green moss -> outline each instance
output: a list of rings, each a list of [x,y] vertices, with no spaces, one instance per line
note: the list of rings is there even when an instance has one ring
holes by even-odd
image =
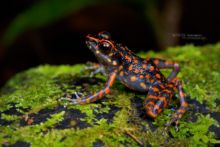
[[[18,118],[18,116],[16,115],[8,115],[3,113],[1,116],[1,119],[8,121],[11,121],[19,119]]]
[[[180,128],[179,126],[179,131],[177,134],[176,132],[173,128],[171,131],[172,135],[176,138],[180,139],[181,140],[185,140],[187,136],[187,138],[190,142],[190,144],[192,144],[195,146],[202,146],[206,144],[215,143],[220,143],[220,140],[218,141],[214,139],[213,140],[214,134],[213,132],[208,132],[209,126],[216,124],[217,125],[216,121],[208,115],[204,116],[205,115],[199,115],[199,117],[197,121],[192,123],[187,123],[185,122],[181,123]]]
[[[87,95],[104,87],[106,78],[100,74],[95,77],[89,78],[89,72],[80,70],[86,65],[67,66],[69,65],[55,66],[45,65],[30,69],[16,75],[1,89],[0,96],[0,143],[6,145],[13,144],[18,141],[30,143],[33,146],[92,146],[95,144],[103,144],[107,146],[139,146],[140,144],[156,146],[203,146],[212,145],[219,142],[216,138],[214,133],[209,130],[210,126],[219,126],[219,122],[211,117],[213,113],[219,114],[220,110],[215,101],[216,99],[220,100],[220,57],[220,44],[198,47],[191,45],[182,46],[168,49],[160,53],[151,52],[139,54],[143,57],[158,57],[177,61],[182,66],[181,71],[178,76],[184,81],[187,95],[191,99],[190,110],[181,120],[178,133],[173,125],[168,128],[164,126],[166,122],[170,120],[173,113],[172,109],[166,109],[154,120],[149,119],[144,117],[140,117],[140,113],[145,113],[143,108],[141,107],[146,95],[127,90],[120,82],[116,82],[112,89],[112,93],[96,103],[85,105],[70,105],[66,108],[63,107],[65,101],[58,100],[66,94],[69,95],[76,91],[79,91]],[[178,109],[178,105],[174,103],[170,106]],[[167,75],[170,71],[165,69],[163,74]]]

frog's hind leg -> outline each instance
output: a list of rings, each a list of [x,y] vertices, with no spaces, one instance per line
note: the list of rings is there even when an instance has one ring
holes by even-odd
[[[159,113],[163,110],[163,108],[167,107],[172,96],[172,89],[170,89],[164,85],[155,85],[150,88],[147,96],[145,102],[144,107],[145,105],[146,112],[150,117],[155,118],[156,118]]]
[[[186,114],[186,110],[187,112],[189,108],[188,105],[188,104],[185,99],[185,95],[182,82],[177,78],[176,78],[172,80],[173,84],[174,82],[176,86],[178,91],[179,98],[180,104],[180,106],[173,116],[170,122],[167,123],[168,126],[172,124],[173,123],[177,124],[176,125],[180,122],[178,122],[182,117],[185,112]]]
[[[146,113],[151,117],[154,118],[158,117],[157,116],[163,109],[164,108],[168,106],[173,96],[174,92],[176,89],[177,88],[179,96],[180,102],[180,106],[179,108],[172,117],[171,122],[170,120],[167,124],[167,126],[169,126],[173,123],[178,124],[178,122],[182,117],[184,113],[188,110],[188,104],[185,100],[185,96],[182,83],[178,78],[176,78],[171,81],[176,83],[171,83],[165,84],[155,85],[150,88],[144,105],[146,109]]]
[[[152,60],[156,66],[160,69],[164,69],[168,68],[173,70],[172,71],[168,77],[167,80],[170,81],[174,78],[175,78],[179,71],[180,71],[180,67],[178,63],[171,61],[169,61],[157,58],[150,58],[147,60]]]

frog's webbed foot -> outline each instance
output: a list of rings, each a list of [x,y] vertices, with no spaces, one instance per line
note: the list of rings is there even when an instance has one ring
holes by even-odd
[[[174,116],[173,115],[172,119],[165,124],[166,129],[168,129],[173,123],[175,126],[176,132],[180,131],[179,130],[179,126],[178,128],[179,124],[179,119],[178,118],[180,117]]]
[[[79,104],[82,99],[81,97],[85,97],[84,96],[82,93],[78,92],[74,92],[71,97],[63,97],[58,100],[62,101],[64,100],[67,101],[71,102],[67,104],[67,103],[63,106],[66,107],[68,106],[66,105],[74,105]]]
[[[90,62],[86,63],[89,65],[83,69],[83,71],[86,70],[92,70],[91,74],[90,72],[90,77],[92,77],[97,74],[100,73],[106,76],[107,74],[103,65],[95,63]]]
[[[180,130],[178,129],[179,121],[182,117],[184,113],[185,114],[189,109],[188,104],[185,99],[185,94],[183,88],[182,82],[177,78],[173,78],[171,82],[173,82],[176,86],[178,88],[178,92],[180,101],[180,106],[176,111],[172,117],[172,119],[165,125],[169,126],[173,124],[174,123],[175,123],[176,131]]]

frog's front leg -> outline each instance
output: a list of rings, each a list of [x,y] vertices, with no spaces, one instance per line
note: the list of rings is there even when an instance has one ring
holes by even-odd
[[[109,77],[107,82],[106,83],[105,88],[93,94],[89,95],[85,97],[79,98],[81,97],[77,96],[77,99],[65,98],[61,98],[61,100],[67,100],[71,102],[71,104],[85,104],[89,103],[94,102],[99,99],[104,98],[102,97],[106,94],[109,94],[110,93],[110,89],[112,86],[116,78],[117,72],[113,72],[109,74]]]
[[[153,61],[156,66],[161,69],[169,68],[173,69],[169,76],[168,76],[167,80],[170,81],[174,78],[175,78],[179,71],[180,71],[180,67],[178,63],[171,61],[169,61],[157,58],[149,58],[148,61],[149,59]]]
[[[91,75],[90,73],[90,77],[92,77],[96,74],[100,73],[106,76],[107,75],[105,69],[103,65],[96,63],[88,62],[89,66],[86,67],[82,70],[92,70]]]

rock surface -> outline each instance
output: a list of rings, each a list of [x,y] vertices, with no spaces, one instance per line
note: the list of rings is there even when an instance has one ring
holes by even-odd
[[[89,71],[80,71],[86,65],[78,65],[70,66],[66,65],[60,66],[55,66],[45,65],[30,69],[16,75],[1,89],[0,96],[0,144],[3,146],[92,146],[96,147],[103,146],[116,146],[120,145],[125,146],[171,146],[187,146],[191,145],[196,146],[213,146],[220,143],[220,75],[220,44],[208,45],[201,47],[197,47],[190,45],[172,48],[160,53],[151,52],[138,54],[143,57],[157,57],[172,60],[179,62],[182,68],[178,76],[184,81],[187,95],[187,100],[190,105],[190,111],[181,119],[178,132],[174,126],[167,128],[163,125],[169,121],[174,110],[178,108],[178,99],[174,98],[177,103],[172,103],[169,108],[165,109],[155,120],[146,117],[143,107],[143,103],[146,94],[133,92],[127,89],[117,81],[113,86],[111,94],[106,96],[102,100],[86,105],[72,105],[64,107],[66,101],[59,101],[60,98],[66,95],[70,95],[76,91],[81,92],[86,95],[100,89],[104,86],[106,78],[102,75],[97,75],[94,77],[89,77]],[[167,75],[170,71],[165,69],[164,74]]]

